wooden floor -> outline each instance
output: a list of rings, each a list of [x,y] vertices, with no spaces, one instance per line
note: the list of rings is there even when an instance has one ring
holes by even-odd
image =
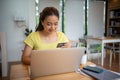
[[[0,64],[0,80],[1,80],[2,74],[1,62]]]
[[[104,59],[104,66],[101,67],[106,68],[106,69],[112,70],[120,73],[119,57],[118,54],[116,54],[115,59],[113,59],[113,61],[112,61],[112,66],[111,67],[109,66],[109,53],[106,54],[106,58]],[[100,64],[101,62],[98,62],[98,60],[91,60],[94,63],[98,65],[101,66]],[[9,80],[8,77],[7,78],[1,78],[1,75],[0,75],[0,80]],[[1,68],[0,68],[1,69]],[[1,70],[0,70],[1,71]],[[1,73],[0,73],[1,74]]]
[[[111,67],[109,66],[110,60],[109,62],[110,58],[109,60],[110,57],[108,52],[106,55],[106,58],[104,60],[104,65],[102,67],[107,69],[110,70],[115,71],[120,73],[120,69],[119,58],[119,54],[115,54],[115,59],[113,55],[112,63]],[[102,65],[100,64],[101,62],[97,60],[91,60],[91,62],[92,62],[100,66]]]

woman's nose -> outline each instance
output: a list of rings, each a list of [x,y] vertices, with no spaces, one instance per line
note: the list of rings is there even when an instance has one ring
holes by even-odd
[[[52,25],[51,28],[54,29],[55,27],[55,25]]]

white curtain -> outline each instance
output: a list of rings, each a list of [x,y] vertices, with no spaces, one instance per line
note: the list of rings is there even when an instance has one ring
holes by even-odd
[[[65,7],[65,32],[67,36],[70,40],[78,40],[78,38],[82,37],[84,33],[84,8],[83,10],[84,6],[84,0],[66,0]]]
[[[104,7],[104,1],[90,1],[89,3],[88,16],[88,35],[94,36],[98,36],[96,37],[100,36],[104,36],[105,27],[104,14],[104,9],[105,5]]]

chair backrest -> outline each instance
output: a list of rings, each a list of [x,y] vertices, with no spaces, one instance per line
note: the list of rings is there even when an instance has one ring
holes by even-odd
[[[87,47],[87,43],[86,39],[82,38],[79,38],[79,43],[83,43],[83,45],[81,45]]]

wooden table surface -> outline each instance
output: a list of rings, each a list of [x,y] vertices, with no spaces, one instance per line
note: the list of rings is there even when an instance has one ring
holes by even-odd
[[[96,80],[91,77],[88,77],[81,74],[74,72],[72,72],[70,73],[56,74],[57,75],[44,76],[33,79],[31,80]],[[28,66],[23,64],[18,64],[16,65],[12,65],[10,71],[10,80],[30,80],[29,69],[28,71]],[[86,62],[88,63],[84,65],[80,65],[80,69],[84,66],[89,65],[94,63],[88,62]]]
[[[74,72],[70,72],[72,73],[67,73],[56,75],[47,76],[39,77],[31,80],[95,80],[93,78],[89,77],[87,77],[78,73]]]

